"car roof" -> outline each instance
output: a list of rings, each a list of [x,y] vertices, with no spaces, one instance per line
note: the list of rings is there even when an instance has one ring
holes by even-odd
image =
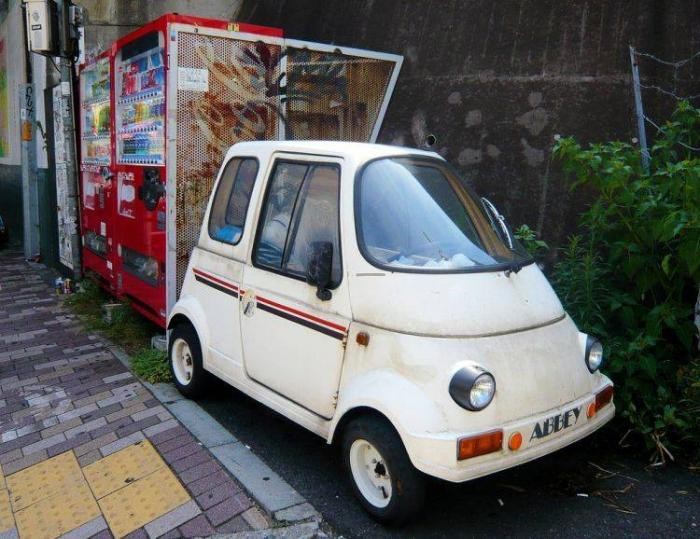
[[[351,156],[362,161],[388,156],[400,156],[415,155],[443,159],[437,153],[408,147],[369,143],[319,140],[310,140],[306,141],[250,141],[236,143],[231,149],[238,153],[244,151],[275,151],[295,153],[310,153],[324,155],[331,155],[340,157]]]

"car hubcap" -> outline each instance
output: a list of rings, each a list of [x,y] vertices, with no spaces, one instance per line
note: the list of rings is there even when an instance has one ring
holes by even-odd
[[[363,439],[356,439],[350,447],[350,465],[353,478],[358,488],[365,499],[374,506],[380,508],[386,507],[391,500],[392,490],[391,477],[384,459],[377,449],[369,442]]]
[[[194,370],[192,354],[188,344],[184,339],[179,338],[173,343],[172,350],[172,359],[171,359],[175,376],[178,382],[182,385],[188,385],[192,378]]]

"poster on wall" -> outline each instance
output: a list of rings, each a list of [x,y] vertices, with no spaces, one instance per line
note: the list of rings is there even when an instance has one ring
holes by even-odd
[[[9,114],[10,116],[8,89],[7,64],[7,50],[5,36],[0,36],[0,157],[7,157],[9,153]]]
[[[0,20],[0,165],[21,165],[20,144],[21,137],[20,126],[20,113],[19,109],[20,101],[18,91],[20,86],[26,82],[25,62],[16,60],[24,57],[25,46],[23,32],[16,29],[23,27],[22,2],[15,0],[11,0],[4,20]]]
[[[70,269],[74,268],[71,244],[71,237],[76,231],[76,216],[71,214],[69,200],[67,167],[66,162],[64,140],[64,116],[67,106],[66,99],[62,94],[60,86],[55,86],[52,91],[53,105],[53,118],[55,149],[56,189],[57,199],[59,250],[59,259],[61,263]]]

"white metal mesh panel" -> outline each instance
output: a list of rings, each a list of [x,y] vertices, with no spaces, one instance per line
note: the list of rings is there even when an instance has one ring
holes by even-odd
[[[287,99],[286,138],[293,140],[309,139],[354,141],[365,142],[369,141],[387,91],[394,66],[393,61],[359,57],[333,52],[324,52],[288,47],[287,52]]]
[[[180,32],[177,53],[178,79],[176,120],[177,124],[176,191],[176,282],[178,295],[181,288],[190,254],[197,242],[204,212],[217,173],[226,150],[237,141],[271,139],[276,138],[279,120],[279,76],[280,46],[258,42],[248,42],[226,37]],[[206,76],[199,70],[207,70]]]

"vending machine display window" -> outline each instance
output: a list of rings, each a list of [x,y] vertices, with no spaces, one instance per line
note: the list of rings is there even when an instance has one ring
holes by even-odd
[[[129,273],[139,278],[145,282],[153,286],[158,286],[160,274],[158,260],[123,246],[121,248],[124,269]]]
[[[122,48],[118,54],[115,65],[116,75],[115,79],[117,99],[116,129],[117,133],[117,160],[118,164],[161,165],[165,164],[164,149],[165,105],[165,89],[166,75],[161,33],[152,32]]]
[[[92,231],[87,231],[84,236],[84,241],[85,247],[91,251],[99,256],[104,257],[107,255],[108,249],[108,243],[107,238]]]
[[[84,70],[81,76],[82,108],[81,106],[82,122],[81,142],[82,146],[82,160],[84,164],[101,165],[110,165],[110,123],[111,117],[110,112],[110,67],[109,58],[102,58]]]

